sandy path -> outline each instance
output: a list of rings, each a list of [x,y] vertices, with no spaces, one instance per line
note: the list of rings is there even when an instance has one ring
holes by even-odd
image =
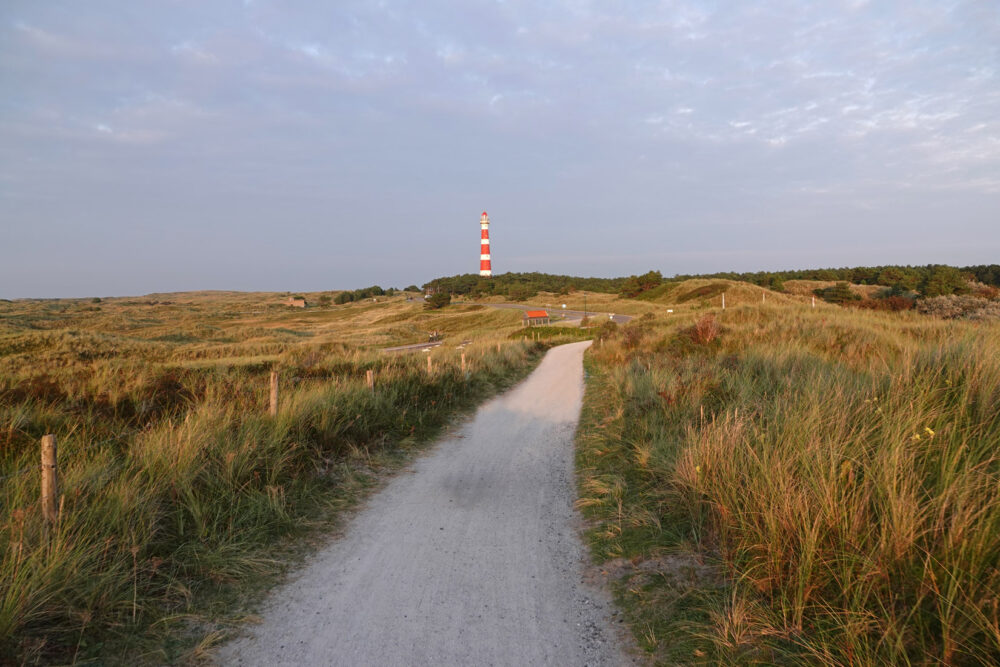
[[[526,382],[481,407],[475,416],[376,494],[351,521],[343,537],[316,554],[291,582],[273,594],[253,634],[222,647],[217,658],[225,665],[629,665],[613,630],[608,599],[582,582],[585,553],[577,535],[573,498],[573,437],[583,395],[582,356],[589,341],[553,348]]]

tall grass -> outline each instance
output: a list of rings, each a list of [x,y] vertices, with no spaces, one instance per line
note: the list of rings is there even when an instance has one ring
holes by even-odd
[[[672,662],[836,664],[997,664],[1000,660],[1000,416],[1000,327],[951,324],[911,314],[858,313],[831,307],[810,311],[748,306],[715,314],[721,329],[714,341],[698,335],[705,323],[650,324],[640,333],[641,343],[627,350],[622,337],[593,348],[589,423],[603,428],[581,435],[582,503],[599,524],[591,533],[598,556],[656,560],[666,554],[690,553],[717,565],[717,575],[684,587],[646,581],[623,592],[644,645]],[[683,619],[669,617],[683,596]]]
[[[53,333],[31,358],[15,356],[38,341],[9,336],[5,371],[0,377],[0,440],[4,480],[0,480],[0,643],[0,662],[45,663],[101,658],[102,662],[173,661],[206,630],[197,620],[212,617],[217,596],[237,597],[263,574],[274,574],[282,565],[274,559],[274,545],[327,519],[345,500],[345,488],[358,483],[352,469],[387,453],[407,449],[436,432],[451,416],[525,375],[544,349],[534,342],[486,341],[464,347],[469,370],[461,372],[457,349],[433,350],[434,371],[428,374],[424,355],[389,356],[333,344],[284,345],[269,359],[252,343],[238,348],[246,363],[189,367],[174,343],[124,342],[137,348],[137,355],[97,354],[119,333]],[[39,510],[38,440],[43,433],[56,433],[59,445],[61,508],[58,524],[47,528]],[[268,374],[272,363],[281,368],[281,406],[275,418],[266,415]],[[188,635],[188,642],[144,641],[144,636]],[[162,345],[162,363],[152,362],[145,353]],[[375,392],[365,386],[365,371],[375,370]]]

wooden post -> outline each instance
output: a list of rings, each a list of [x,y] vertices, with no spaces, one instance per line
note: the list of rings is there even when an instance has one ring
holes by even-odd
[[[498,342],[497,345],[497,352],[499,353],[501,350],[501,343]]]
[[[366,382],[368,387],[370,391],[374,392],[374,371],[370,369],[366,371]]]
[[[815,296],[812,296],[812,308],[815,308]]]
[[[766,292],[763,292],[762,290],[762,303],[766,303]]]
[[[428,355],[427,360],[427,370],[428,374],[432,374],[433,370],[432,361],[432,359],[430,355]]]
[[[724,310],[726,306],[725,305],[725,293],[722,293],[722,309]]]
[[[463,374],[466,372],[467,368],[466,360],[466,356],[464,352],[462,352],[461,355],[461,371]]]
[[[278,372],[272,369],[270,376],[270,394],[269,413],[272,417],[277,415],[278,405]]]
[[[55,523],[58,517],[58,507],[56,500],[58,493],[58,482],[57,449],[56,440],[54,435],[49,434],[42,437],[41,444],[41,500],[43,515],[47,523]]]

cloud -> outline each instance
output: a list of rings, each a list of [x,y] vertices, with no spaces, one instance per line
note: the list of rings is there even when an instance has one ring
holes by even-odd
[[[688,1],[600,3],[595,0],[470,2],[459,11],[443,0],[321,3],[175,3],[130,14],[122,0],[100,0],[95,4],[10,2],[0,9],[0,162],[0,172],[17,175],[0,185],[0,202],[54,201],[56,191],[86,225],[131,217],[123,198],[140,210],[155,210],[161,201],[180,202],[176,218],[268,227],[276,218],[315,222],[317,246],[350,237],[360,249],[377,241],[368,228],[405,235],[404,220],[418,214],[431,230],[465,210],[507,205],[528,230],[552,230],[550,244],[532,257],[553,257],[566,235],[625,258],[629,247],[616,245],[615,233],[631,224],[637,244],[670,246],[684,239],[693,254],[704,240],[694,229],[723,222],[759,225],[768,220],[815,229],[847,219],[860,239],[869,229],[906,217],[929,248],[944,247],[935,217],[945,211],[987,236],[995,222],[1000,164],[1000,23],[987,3],[920,0],[903,3],[804,3],[781,0],[725,5]],[[27,225],[50,226],[66,211],[17,210]],[[226,210],[252,199],[238,223]],[[356,276],[367,270],[350,255],[342,260]],[[833,200],[851,201],[849,214],[831,207]],[[340,284],[381,281],[374,275]],[[438,250],[422,248],[433,265]]]

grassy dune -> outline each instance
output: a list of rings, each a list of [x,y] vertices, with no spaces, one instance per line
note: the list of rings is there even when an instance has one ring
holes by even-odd
[[[884,314],[823,307],[749,305],[715,312],[641,319],[592,347],[584,417],[579,433],[580,504],[592,521],[589,533],[594,553],[615,585],[638,640],[662,664],[919,664],[986,665],[1000,663],[1000,415],[1000,325],[943,321],[910,313]]]
[[[104,301],[15,302],[0,304],[0,543],[0,662],[59,663],[100,658],[101,663],[170,662],[193,658],[221,636],[252,590],[281,571],[295,537],[330,523],[387,466],[429,438],[455,414],[524,376],[540,357],[542,345],[506,338],[519,327],[519,314],[463,306],[432,314],[401,298],[298,312],[276,304],[279,295],[210,294]],[[61,474],[60,520],[47,529],[39,512],[38,439],[45,433],[57,434]],[[430,353],[435,369],[428,375],[425,354],[387,355],[362,345],[424,341],[428,327],[445,333],[446,344]],[[266,415],[268,375],[278,367],[282,389],[278,417]],[[466,340],[467,373],[462,373],[454,342]],[[365,371],[374,370],[377,384],[374,394],[365,385]]]

